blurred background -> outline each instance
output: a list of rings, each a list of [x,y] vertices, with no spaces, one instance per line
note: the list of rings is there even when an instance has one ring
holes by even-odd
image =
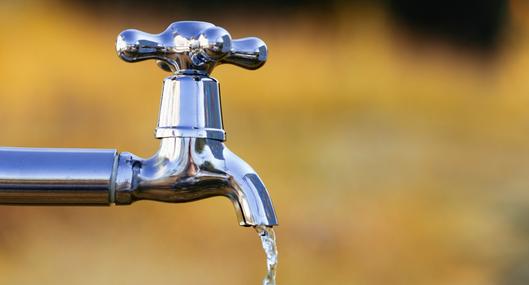
[[[529,284],[529,4],[526,0],[438,1],[384,0],[376,1],[139,1],[61,1],[1,0],[0,5],[0,146],[115,148],[148,157],[159,147],[152,134],[157,120],[162,79],[167,75],[151,61],[128,65],[116,56],[114,44],[118,32],[131,27],[154,33],[163,31],[173,20],[206,20],[226,28],[234,37],[257,36],[268,42],[269,62],[255,73],[230,66],[218,67],[212,75],[221,81],[225,124],[229,147],[253,166],[268,185],[281,224],[276,231],[280,250],[278,284],[393,284],[508,285]],[[129,207],[0,207],[0,284],[260,284],[265,271],[265,258],[255,231],[238,226],[231,203],[223,197],[176,205],[141,201]]]

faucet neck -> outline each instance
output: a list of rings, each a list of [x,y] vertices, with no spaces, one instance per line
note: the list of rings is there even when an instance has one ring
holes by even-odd
[[[225,132],[223,129],[220,97],[219,84],[216,80],[210,77],[202,75],[179,74],[164,78],[160,112],[157,128],[155,132],[158,139],[179,137],[206,138],[225,141]]]

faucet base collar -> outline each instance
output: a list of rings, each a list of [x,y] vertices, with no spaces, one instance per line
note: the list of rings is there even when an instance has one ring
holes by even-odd
[[[205,138],[217,140],[222,141],[226,141],[226,135],[225,131],[221,129],[205,128],[195,128],[173,127],[157,127],[155,133],[156,139],[169,138],[181,137],[200,138]]]

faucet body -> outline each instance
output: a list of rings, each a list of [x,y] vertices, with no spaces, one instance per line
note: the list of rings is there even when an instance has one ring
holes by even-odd
[[[267,225],[272,226],[277,224],[276,218],[270,197],[262,181],[253,169],[245,162],[228,149],[221,141],[204,138],[163,138],[159,150],[153,157],[145,159],[138,158],[128,152],[120,155],[115,183],[114,204],[128,204],[140,200],[150,200],[175,203],[186,202],[202,199],[214,196],[225,196],[231,200],[235,209],[240,225],[245,226]]]
[[[164,80],[159,120],[155,135],[160,141],[160,149],[150,158],[141,158],[130,153],[113,150],[83,149],[18,148],[0,147],[0,204],[15,205],[127,205],[140,200],[149,200],[173,203],[189,202],[214,196],[226,196],[233,203],[240,226],[277,225],[275,212],[268,192],[261,179],[251,167],[227,148],[224,143],[226,138],[223,126],[218,82],[208,75],[215,65],[221,63],[232,63],[252,70],[261,66],[266,58],[266,47],[259,39],[249,38],[231,42],[231,38],[224,29],[203,22],[179,22],[172,24],[163,34],[151,35],[134,30],[127,30],[118,36],[117,47],[119,57],[130,62],[153,58],[164,62],[162,68],[175,72]],[[157,38],[166,40],[172,36],[175,41],[156,43]],[[163,46],[178,43],[182,46]]]

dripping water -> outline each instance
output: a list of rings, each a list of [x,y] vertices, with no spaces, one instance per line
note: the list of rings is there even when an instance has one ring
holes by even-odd
[[[263,281],[263,285],[276,285],[276,275],[278,256],[275,233],[272,227],[262,226],[256,226],[255,228],[261,240],[264,251],[266,255],[267,265],[267,273]]]

